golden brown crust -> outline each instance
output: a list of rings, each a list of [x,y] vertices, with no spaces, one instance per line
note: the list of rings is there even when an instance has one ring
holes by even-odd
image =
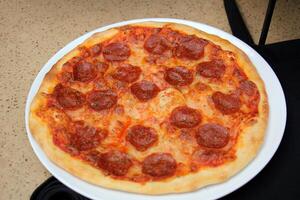
[[[50,159],[59,166],[76,176],[91,183],[108,188],[131,192],[147,194],[154,194],[177,193],[192,191],[198,189],[207,185],[219,183],[225,181],[245,167],[257,154],[261,145],[262,145],[268,120],[268,102],[264,84],[251,62],[245,54],[245,53],[227,41],[217,36],[206,33],[185,25],[171,23],[143,22],[144,23],[133,24],[128,26],[133,26],[137,25],[153,27],[161,27],[167,25],[172,29],[181,31],[188,34],[192,34],[209,40],[225,49],[236,53],[238,63],[243,69],[249,79],[256,83],[261,96],[259,107],[259,116],[255,124],[245,129],[238,139],[236,149],[236,159],[223,165],[205,168],[196,173],[191,173],[187,175],[164,181],[148,182],[143,184],[127,181],[117,180],[104,175],[101,171],[82,161],[71,156],[53,144],[51,135],[46,123],[41,120],[36,114],[36,109],[45,102],[45,98],[43,97],[43,93],[49,93],[53,89],[57,82],[55,75],[61,68],[64,63],[78,53],[78,47],[66,55],[47,73],[41,86],[31,105],[29,120],[29,124],[30,130],[36,140],[40,145]],[[107,39],[118,33],[118,28],[114,28],[107,31],[95,34],[82,44],[89,46]]]

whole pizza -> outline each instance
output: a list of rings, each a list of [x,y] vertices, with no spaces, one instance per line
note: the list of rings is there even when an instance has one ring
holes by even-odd
[[[110,29],[93,35],[58,61],[46,75],[31,105],[29,122],[31,133],[51,160],[70,173],[88,182],[108,188],[138,193],[151,194],[177,193],[195,190],[204,186],[225,181],[245,167],[256,155],[263,141],[268,119],[268,102],[263,82],[245,53],[229,42],[221,38],[184,25],[172,23],[143,22]]]

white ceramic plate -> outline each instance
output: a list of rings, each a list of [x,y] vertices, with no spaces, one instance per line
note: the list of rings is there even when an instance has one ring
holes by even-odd
[[[259,173],[270,160],[277,149],[283,136],[286,120],[286,104],[283,91],[279,81],[271,68],[265,60],[254,50],[246,44],[232,35],[213,27],[200,23],[184,20],[164,18],[150,18],[146,19],[139,19],[121,22],[106,26],[87,33],[71,42],[55,54],[43,67],[35,79],[32,85],[27,98],[25,114],[26,128],[30,142],[37,156],[42,163],[56,178],[69,187],[81,194],[92,199],[109,200],[119,200],[120,198],[128,200],[185,200],[214,199],[219,198],[237,189],[246,183]],[[37,92],[45,75],[58,60],[75,47],[80,44],[94,33],[104,31],[110,28],[138,22],[143,22],[145,21],[172,22],[184,24],[191,26],[209,33],[217,35],[229,41],[244,51],[249,57],[264,81],[268,97],[270,109],[268,126],[264,143],[257,157],[244,169],[224,183],[208,186],[197,191],[188,193],[153,196],[143,195],[124,192],[106,189],[86,182],[70,174],[49,160],[41,148],[33,138],[28,125],[29,108],[33,98]]]

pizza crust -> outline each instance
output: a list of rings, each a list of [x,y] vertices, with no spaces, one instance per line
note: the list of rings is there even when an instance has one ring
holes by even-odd
[[[193,34],[200,37],[207,39],[227,50],[234,52],[236,54],[239,65],[243,66],[243,69],[246,74],[257,86],[261,96],[259,107],[259,115],[255,124],[247,128],[238,138],[236,149],[236,159],[223,165],[216,167],[208,168],[204,168],[195,173],[190,173],[184,176],[176,177],[161,181],[152,182],[148,182],[144,184],[121,180],[117,180],[104,175],[101,171],[82,161],[71,156],[54,145],[52,141],[52,137],[46,124],[36,114],[36,110],[46,101],[42,93],[50,93],[56,85],[57,81],[55,76],[65,62],[74,56],[78,54],[80,45],[58,61],[46,75],[38,92],[31,104],[29,119],[29,124],[30,130],[35,139],[50,159],[56,164],[70,173],[90,183],[107,188],[130,192],[155,195],[155,194],[179,193],[193,191],[205,186],[212,184],[220,183],[225,181],[240,171],[256,156],[263,142],[268,120],[268,105],[267,96],[264,85],[255,68],[244,52],[243,52],[228,41],[217,36],[206,33],[185,25],[170,23],[148,22],[133,24],[128,26],[137,26],[135,25],[154,27],[161,27],[166,25],[173,29],[189,34]],[[113,36],[118,33],[118,28],[114,28],[100,33],[96,33],[82,44],[89,46],[105,40]]]

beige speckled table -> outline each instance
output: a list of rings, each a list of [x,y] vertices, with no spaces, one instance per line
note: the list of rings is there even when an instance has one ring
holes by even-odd
[[[57,51],[72,40],[86,32],[111,23],[135,18],[156,17],[168,17],[188,19],[208,24],[230,32],[222,0],[203,1],[205,0],[179,1],[151,0],[147,1],[131,0],[82,1],[50,0],[46,1],[32,0],[0,0],[0,132],[0,200],[28,199],[33,190],[50,175],[34,154],[27,139],[24,123],[24,112],[26,96],[33,80],[44,63]],[[300,4],[295,0],[278,0],[276,7],[267,42],[272,42],[289,39],[300,38]],[[254,40],[258,41],[259,36],[267,1],[254,0],[250,1],[244,0],[237,0]]]

